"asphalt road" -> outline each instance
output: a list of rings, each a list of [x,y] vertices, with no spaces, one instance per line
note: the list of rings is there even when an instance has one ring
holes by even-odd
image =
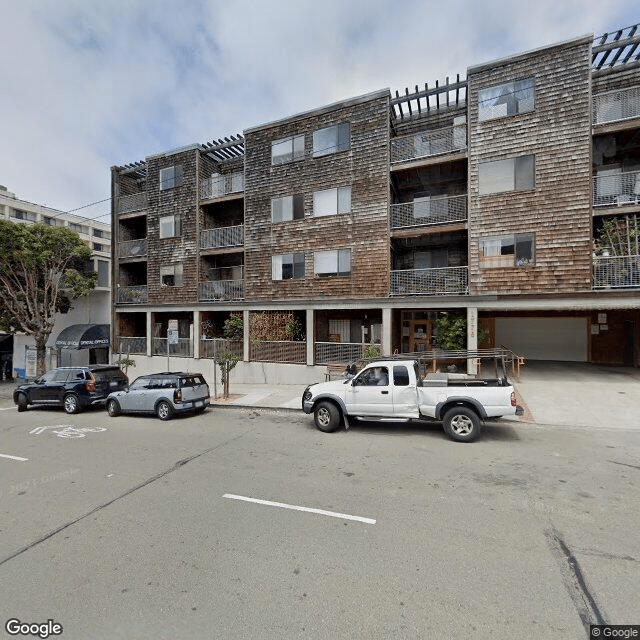
[[[329,435],[317,431],[308,415],[213,408],[203,415],[162,422],[152,417],[108,417],[101,409],[70,416],[59,410],[35,409],[19,415],[7,402],[0,409],[0,616],[3,628],[7,619],[39,624],[51,619],[63,626],[63,640],[138,639],[434,638],[588,639],[588,623],[640,624],[640,434],[637,430],[536,427],[525,423],[491,424],[476,444],[457,444],[446,439],[438,426],[368,423]],[[249,502],[238,497],[280,504]]]

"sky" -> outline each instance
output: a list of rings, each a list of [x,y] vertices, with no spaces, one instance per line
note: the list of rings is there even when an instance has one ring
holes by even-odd
[[[348,98],[387,88],[393,92],[466,74],[467,67],[587,34],[599,35],[640,22],[640,6],[636,0],[393,0],[73,0],[0,0],[0,182],[19,198],[109,222],[110,168],[138,161],[156,153],[237,134],[243,130]]]

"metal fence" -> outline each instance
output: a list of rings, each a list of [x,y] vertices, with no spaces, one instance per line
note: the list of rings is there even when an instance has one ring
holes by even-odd
[[[250,344],[250,360],[256,362],[290,363],[295,364],[306,364],[306,342],[290,341],[262,341]]]
[[[147,350],[147,337],[138,337],[120,336],[116,338],[117,352],[121,354],[146,354]]]
[[[417,133],[391,139],[391,163],[395,163],[464,150],[467,148],[467,125],[458,125],[450,127]]]
[[[177,343],[169,343],[169,356],[188,357],[193,357],[193,341],[189,338],[179,338]],[[152,338],[152,355],[158,356],[167,355],[167,338]]]
[[[147,238],[132,240],[119,243],[118,248],[118,256],[119,258],[146,256],[147,254]]]
[[[134,286],[118,286],[117,293],[117,299],[119,303],[146,303],[148,300],[148,289],[147,285],[136,285]]]
[[[199,301],[231,301],[244,299],[244,280],[220,280],[216,281],[201,282],[199,285]]]
[[[391,271],[391,295],[468,295],[468,267],[431,268],[427,269],[402,270]]]
[[[391,228],[397,228],[434,225],[467,220],[467,195],[453,196],[444,195],[418,199],[413,202],[391,205]]]
[[[200,233],[200,249],[242,246],[244,243],[244,225],[236,225],[238,226],[220,227],[202,230]]]
[[[235,172],[230,174],[213,176],[209,179],[202,181],[200,187],[200,196],[202,200],[212,199],[235,193],[239,193],[244,191],[244,172]]]
[[[631,256],[620,256],[616,257],[604,256],[595,256],[593,259],[593,289],[634,288],[640,287],[640,255],[635,255]]]
[[[594,206],[610,206],[614,205],[621,206],[631,204],[640,204],[640,171],[633,171],[629,172],[609,173],[608,174],[594,177],[593,182],[593,202]]]
[[[316,365],[323,365],[333,363],[349,363],[363,357],[363,354],[368,345],[359,343],[316,342],[314,351],[315,361]]]
[[[220,338],[202,338],[200,345],[200,358],[214,358],[214,353],[218,354],[222,352],[226,352],[243,359],[244,351],[243,341],[237,340],[231,340]]]
[[[594,118],[594,124],[599,124],[624,120],[640,117],[640,86],[630,87],[630,88],[614,90],[595,95],[593,100]]]
[[[148,205],[148,200],[146,191],[124,196],[120,196],[117,201],[117,211],[121,214],[145,209]]]

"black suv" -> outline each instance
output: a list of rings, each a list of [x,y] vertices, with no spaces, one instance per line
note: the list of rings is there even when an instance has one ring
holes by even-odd
[[[90,365],[74,367],[61,367],[50,370],[32,382],[20,385],[14,390],[13,399],[19,411],[25,411],[29,404],[52,406],[63,406],[66,412],[70,414],[77,413],[88,406],[95,404],[104,404],[109,393],[125,388],[128,383],[128,378],[118,366],[112,365]]]

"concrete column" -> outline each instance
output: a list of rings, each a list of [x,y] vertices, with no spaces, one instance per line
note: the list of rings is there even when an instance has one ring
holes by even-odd
[[[200,326],[201,312],[198,310],[194,310],[193,315],[193,355],[194,359],[200,359]]]
[[[243,361],[249,361],[250,357],[250,311],[246,309],[243,312],[243,324],[244,334],[243,339],[244,343],[243,352]]]
[[[392,348],[392,312],[391,308],[382,308],[382,354],[385,356],[390,356]]]
[[[476,351],[478,348],[477,326],[478,322],[478,311],[476,307],[467,307],[467,349],[471,351]],[[471,375],[477,375],[477,358],[469,358],[467,361],[467,373]]]
[[[149,358],[152,354],[152,314],[151,310],[146,312],[147,332],[147,355]]]
[[[314,350],[315,328],[315,322],[314,324],[315,315],[313,309],[306,309],[306,362],[308,366],[314,365]]]

